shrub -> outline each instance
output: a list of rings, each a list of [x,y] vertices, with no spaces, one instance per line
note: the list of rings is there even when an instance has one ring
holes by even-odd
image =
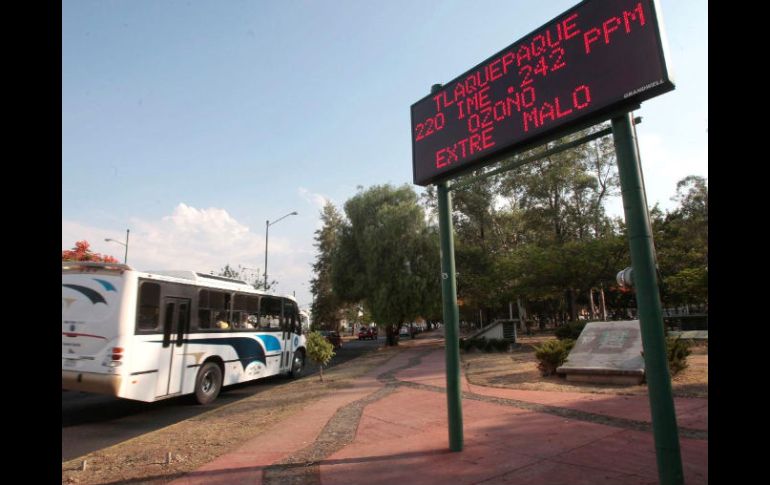
[[[490,353],[496,350],[497,343],[498,339],[488,339],[484,344],[483,350]]]
[[[670,337],[666,339],[669,369],[672,376],[676,374],[687,367],[687,358],[691,353],[690,344],[689,342],[678,337]]]
[[[465,338],[461,338],[459,342],[459,346],[460,350],[465,351],[470,351],[474,348],[475,342],[474,340]]]
[[[571,339],[557,340],[548,340],[539,346],[534,346],[535,350],[535,355],[539,362],[538,368],[543,376],[549,376],[555,373],[556,369],[565,362],[570,351],[574,347],[575,341]]]
[[[306,335],[307,354],[312,360],[319,364],[319,373],[320,381],[323,382],[323,368],[332,358],[335,354],[331,343],[317,331],[314,331]]]
[[[578,321],[576,322],[570,322],[563,326],[556,328],[554,333],[557,338],[561,340],[568,339],[577,340],[580,334],[588,322],[583,321]]]
[[[476,349],[488,352],[507,352],[510,348],[511,342],[505,339],[488,339],[484,338],[470,339],[461,338],[459,341],[459,347],[461,351],[468,352],[473,351]]]
[[[506,352],[510,350],[511,341],[504,339],[499,339],[496,343],[496,350],[500,352]]]
[[[486,339],[482,337],[483,338],[470,339],[469,344],[469,348],[468,350],[478,349],[479,350],[484,350],[486,345]]]

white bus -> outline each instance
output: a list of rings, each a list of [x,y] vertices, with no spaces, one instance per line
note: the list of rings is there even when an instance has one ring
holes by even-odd
[[[243,281],[188,271],[139,272],[123,264],[82,262],[62,262],[62,389],[107,394],[122,398],[150,402],[192,393],[200,404],[207,404],[214,400],[224,386],[279,374],[295,377],[301,375],[305,363],[306,347],[297,304],[293,297],[270,295],[256,290]]]

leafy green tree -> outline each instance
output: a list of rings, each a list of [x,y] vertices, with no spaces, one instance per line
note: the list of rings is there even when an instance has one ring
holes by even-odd
[[[314,245],[318,251],[315,263],[313,265],[314,276],[311,280],[311,291],[314,296],[312,307],[312,312],[316,328],[325,328],[339,331],[342,303],[333,289],[331,278],[332,258],[337,248],[339,235],[343,221],[342,216],[331,202],[327,202],[321,212],[322,227],[315,231],[315,241]]]
[[[351,331],[355,331],[356,325],[370,326],[373,322],[370,312],[366,309],[364,304],[359,303],[352,304],[348,304],[342,307],[340,311],[340,316],[347,321],[351,328]]]
[[[619,185],[612,143],[608,136],[599,139],[562,152],[544,157],[505,174],[501,182],[501,189],[516,202],[524,229],[520,240],[526,244],[534,244],[549,249],[544,253],[533,250],[536,256],[535,261],[542,263],[539,270],[529,265],[528,286],[536,288],[535,298],[542,299],[552,298],[564,300],[556,305],[548,305],[560,315],[566,306],[567,314],[560,318],[576,319],[578,298],[592,293],[593,286],[586,287],[586,281],[597,281],[589,276],[610,262],[603,257],[607,254],[597,249],[614,242],[600,243],[592,249],[590,241],[611,238],[618,234],[617,227],[606,214],[604,206],[608,197],[618,193]],[[604,128],[600,125],[562,139],[561,143]],[[581,242],[599,259],[592,261],[582,257]],[[527,156],[551,148],[549,144],[522,155]]]
[[[530,162],[512,171],[475,181],[452,192],[456,255],[458,295],[462,302],[461,313],[463,319],[476,319],[479,309],[487,313],[487,322],[493,314],[491,308],[506,308],[514,301],[525,301],[522,296],[563,320],[566,308],[572,319],[576,318],[577,304],[588,299],[595,289],[585,281],[597,281],[601,289],[607,276],[606,267],[618,259],[607,260],[600,248],[614,244],[618,232],[616,224],[606,215],[604,205],[609,197],[619,193],[619,183],[611,137],[604,137],[583,145]],[[505,162],[532,156],[542,152],[556,143],[552,143],[516,156]],[[564,138],[558,142],[564,142],[606,127],[601,125]],[[424,197],[426,205],[435,211],[434,192],[428,188]],[[595,261],[584,258],[577,242],[585,242]],[[522,255],[527,252],[535,259],[523,266]],[[608,238],[611,242],[592,244],[594,240]],[[604,268],[602,278],[589,276]],[[517,271],[526,269],[527,274],[520,277]],[[458,182],[465,182],[468,177],[459,177]],[[469,177],[484,172],[480,170]]]
[[[332,283],[334,291],[346,303],[362,302],[371,313],[373,320],[385,328],[389,345],[396,345],[399,326],[431,311],[440,292],[438,238],[433,230],[426,225],[424,212],[413,189],[407,185],[397,188],[381,184],[360,192],[345,203],[346,222],[340,232],[338,249],[335,253],[332,266]]]
[[[604,204],[608,197],[618,193],[619,183],[611,138],[603,138],[536,160],[504,174],[501,184],[502,190],[516,200],[518,207],[524,210],[528,239],[533,242],[562,242],[601,237],[614,228],[605,213]],[[604,128],[603,124],[571,135],[522,155],[522,157],[548,149],[556,144],[569,141]]]
[[[313,361],[319,364],[319,371],[320,381],[323,382],[323,369],[335,355],[332,344],[316,330],[306,335],[307,354]]]
[[[500,186],[501,176],[493,176],[474,181],[458,189],[452,190],[452,199],[458,298],[461,302],[460,309],[461,320],[476,320],[480,311],[486,315],[485,322],[490,320],[492,307],[507,306],[507,302],[515,300],[517,295],[512,295],[503,291],[504,287],[497,278],[495,270],[501,258],[523,241],[521,212],[515,206],[515,201],[506,199]],[[423,197],[426,208],[434,214],[437,212],[435,191],[432,187],[428,187]],[[457,179],[458,183],[468,182],[468,178],[484,173],[482,169]]]
[[[657,260],[662,281],[661,290],[663,300],[667,305],[707,304],[708,300],[708,187],[706,178],[696,176],[688,176],[678,182],[676,195],[672,198],[680,203],[673,211],[664,214],[658,209],[651,211],[651,217],[656,245]]]

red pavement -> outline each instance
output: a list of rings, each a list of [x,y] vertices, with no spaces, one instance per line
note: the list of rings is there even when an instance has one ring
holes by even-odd
[[[446,393],[401,386],[392,393],[365,407],[353,442],[320,462],[320,478],[322,484],[489,484],[554,485],[563,484],[658,484],[656,458],[652,433],[537,412],[502,404],[466,399],[462,402],[464,450],[451,453],[448,448]],[[232,452],[171,483],[178,485],[205,484],[263,484],[262,470],[312,443],[337,409],[381,389],[384,385],[375,378],[381,374],[404,365],[431,341],[427,339],[408,342],[419,348],[404,350],[385,365],[358,379],[355,386],[320,400]],[[462,376],[462,390],[485,396],[505,398],[641,421],[650,421],[648,396],[624,396],[501,389],[472,385]],[[708,440],[680,437],[685,484],[708,484]],[[444,353],[442,348],[426,354],[419,365],[399,371],[396,380],[445,387]],[[708,402],[705,398],[675,399],[678,426],[707,431]]]

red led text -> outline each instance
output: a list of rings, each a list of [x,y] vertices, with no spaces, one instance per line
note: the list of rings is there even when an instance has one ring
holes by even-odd
[[[420,140],[432,134],[441,130],[445,125],[445,118],[443,113],[437,113],[434,117],[426,119],[424,123],[418,123],[415,128],[416,134],[415,140]]]
[[[435,162],[436,168],[442,168],[454,162],[460,161],[468,156],[486,149],[493,147],[495,143],[491,135],[492,129],[491,127],[481,131],[481,133],[475,133],[466,138],[460,140],[451,146],[442,148],[437,151]]]
[[[638,3],[635,8],[630,11],[624,11],[620,17],[612,17],[603,22],[601,28],[595,27],[588,30],[583,35],[585,50],[586,54],[590,54],[592,48],[591,44],[601,40],[605,45],[610,45],[612,36],[625,33],[630,34],[632,30],[632,22],[638,23],[640,27],[645,25],[645,18],[641,3]],[[612,33],[617,31],[617,34]]]
[[[415,184],[430,183],[478,163],[488,163],[492,156],[515,150],[540,136],[574,128],[580,120],[596,117],[597,122],[612,109],[625,109],[674,87],[665,66],[654,0],[614,0],[610,2],[595,0],[578,5],[531,34],[510,45],[474,68],[459,76],[436,92],[412,105],[413,153]]]
[[[548,121],[553,121],[564,117],[570,114],[574,111],[579,111],[589,106],[591,101],[590,91],[589,87],[585,85],[581,85],[574,89],[570,98],[564,100],[557,96],[552,100],[544,102],[541,105],[523,113],[523,123],[524,131],[528,132],[531,126],[538,128],[542,126]]]

